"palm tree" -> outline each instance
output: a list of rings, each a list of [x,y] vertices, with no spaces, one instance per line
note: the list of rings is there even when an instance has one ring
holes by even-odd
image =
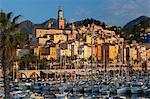
[[[18,25],[17,21],[20,17],[20,15],[13,17],[12,12],[8,13],[2,12],[1,10],[0,15],[0,58],[2,62],[2,66],[4,79],[4,87],[5,99],[10,99],[10,95],[9,80],[9,68],[11,67],[14,60],[14,58],[16,55],[16,50],[18,44],[19,46],[19,43],[16,37],[16,34],[18,29],[19,23]]]
[[[28,53],[27,55],[25,55],[22,57],[21,58],[22,63],[21,61],[22,64],[23,62],[25,70],[27,70],[29,66],[30,61],[31,63],[30,55]]]

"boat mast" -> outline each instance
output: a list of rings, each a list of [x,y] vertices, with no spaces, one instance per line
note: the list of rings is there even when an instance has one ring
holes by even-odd
[[[130,52],[129,47],[131,46],[127,45],[126,48],[126,56],[127,68],[127,74],[129,78],[130,76],[130,67],[129,69],[130,62],[130,58],[129,60],[130,56]]]
[[[121,63],[122,67],[121,65],[122,71],[123,69],[124,59],[124,43],[122,43],[122,48],[121,52],[122,52],[121,54],[122,58],[121,56],[122,59],[121,61],[122,65]],[[123,71],[122,72],[121,76],[122,75],[123,78]]]
[[[104,77],[106,81],[106,70],[107,72],[106,66],[106,62],[105,53],[106,55],[105,50],[105,44],[103,42],[103,60],[104,72]]]
[[[93,68],[94,70],[93,65],[93,60],[94,62],[93,57],[93,52],[94,38],[94,34],[95,34],[93,30],[94,30],[94,24],[91,25],[92,31],[90,31],[91,33],[91,82],[92,96],[93,99],[93,87],[94,89],[93,84]]]
[[[66,72],[67,74],[66,70],[66,66],[67,68],[66,63],[66,47],[64,51],[65,51],[65,54],[64,63],[65,75],[65,83],[67,79],[67,77]],[[65,42],[65,44],[66,44],[66,43]]]
[[[121,54],[122,50],[121,52],[121,47],[119,43],[119,50],[118,48],[119,54],[118,52],[119,59],[118,60],[118,64],[120,68],[119,69],[119,75],[121,78],[121,72],[122,68],[121,63]]]
[[[124,59],[123,54],[123,48],[124,50],[123,45],[122,43],[120,47],[119,45],[119,61],[120,69],[120,73],[119,74],[122,79],[123,73],[122,68],[123,70],[122,66],[123,68],[123,57]]]
[[[97,47],[97,48],[96,52],[97,50],[96,55],[96,77],[98,77],[97,74],[97,70],[99,72],[98,65],[98,43],[96,47]],[[99,74],[99,73],[98,73],[98,74]]]
[[[92,34],[91,41],[91,81],[92,93],[92,97],[93,95],[93,56],[92,58],[93,52],[93,38],[92,40],[93,36],[93,32]]]

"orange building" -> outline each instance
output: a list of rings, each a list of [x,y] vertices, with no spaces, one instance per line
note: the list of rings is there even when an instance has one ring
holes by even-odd
[[[94,53],[95,51],[94,55],[96,59],[97,57],[98,62],[102,62],[102,45],[101,44],[97,44],[95,47],[95,50]]]

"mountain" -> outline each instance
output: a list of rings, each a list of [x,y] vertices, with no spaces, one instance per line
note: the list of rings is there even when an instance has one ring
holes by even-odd
[[[43,27],[41,28],[47,27],[49,21],[52,22],[52,28],[57,26],[57,20],[53,18],[51,18],[49,19],[44,22],[40,24],[34,24],[32,21],[28,20],[21,22],[19,26],[19,32],[26,34],[32,34],[33,33],[35,28],[38,28]]]
[[[142,29],[145,29],[150,27],[150,18],[146,16],[140,16],[140,17],[129,22],[123,27],[124,29],[125,30],[126,30],[130,33],[137,32],[141,32]]]
[[[52,26],[50,27],[55,28],[57,27],[57,19],[51,18],[49,19],[44,22],[40,24],[34,24],[32,21],[28,20],[21,22],[19,26],[19,30],[21,33],[30,34],[34,33],[36,27],[37,28],[46,28],[48,25],[49,20],[52,24],[51,23]],[[86,19],[78,21],[75,21],[74,23],[76,27],[84,25],[84,26],[88,26],[88,24],[92,24],[93,22],[97,25],[100,26],[105,27],[105,23],[100,24],[102,23],[98,20],[92,19],[93,18],[89,19]],[[70,25],[73,23],[66,23],[65,26],[65,28],[70,28]]]
[[[57,19],[51,18],[49,19],[44,22],[40,24],[36,24],[33,26],[38,27],[45,27],[45,29],[48,25],[49,20],[51,22],[51,26],[52,28],[57,27]]]
[[[30,20],[26,20],[26,21],[21,22],[19,26],[19,32],[27,34],[31,34],[33,31],[34,25]]]
[[[124,34],[120,36],[126,39],[125,40],[129,41],[127,42],[130,43],[131,43],[133,39],[134,40],[135,40],[139,43],[144,43],[145,42],[144,39],[144,35],[149,32],[150,32],[150,31],[146,31],[150,29],[150,18],[146,16],[141,16],[129,22],[124,26],[122,31],[123,31]]]

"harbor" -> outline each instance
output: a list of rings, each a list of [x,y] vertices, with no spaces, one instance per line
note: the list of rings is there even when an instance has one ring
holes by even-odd
[[[100,75],[97,77],[92,79],[86,78],[88,79],[80,79],[61,81],[54,81],[48,80],[44,81],[44,79],[37,79],[37,81],[35,82],[28,82],[30,81],[22,82],[18,82],[16,83],[14,82],[10,84],[11,95],[13,98],[14,99],[26,98],[31,99],[126,99],[130,98],[131,99],[135,99],[139,98],[146,99],[150,98],[150,74],[146,75],[139,75],[119,77],[109,77],[106,79],[101,75]],[[4,93],[1,93],[0,96],[4,95]]]
[[[148,10],[149,4],[148,0],[143,1],[141,0],[68,0],[57,1],[53,0],[24,0],[20,1],[16,0],[11,1],[7,0],[0,0],[0,79],[0,99],[150,99],[150,14]]]

